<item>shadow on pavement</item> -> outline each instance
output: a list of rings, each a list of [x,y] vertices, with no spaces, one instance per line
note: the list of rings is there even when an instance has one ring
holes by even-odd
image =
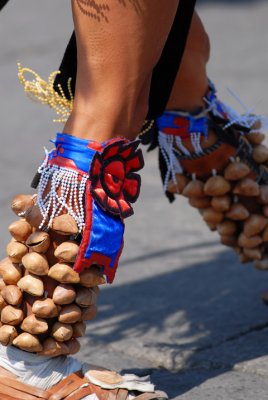
[[[158,263],[163,260],[163,274],[119,286],[108,286],[101,294],[99,304],[99,315],[88,327],[88,337],[97,343],[110,344],[118,343],[117,348],[129,350],[128,346],[137,347],[137,357],[140,343],[142,344],[142,356],[149,354],[149,359],[154,358],[154,365],[163,369],[152,369],[152,375],[155,382],[162,390],[166,390],[171,398],[186,392],[195,386],[210,378],[223,373],[224,369],[231,370],[235,363],[252,359],[268,354],[268,341],[264,342],[261,347],[253,340],[249,344],[251,351],[231,351],[227,363],[215,368],[202,369],[202,360],[196,361],[196,356],[236,339],[240,336],[268,326],[268,311],[260,299],[260,293],[268,287],[264,273],[254,270],[251,265],[240,265],[235,255],[228,251],[221,252],[208,262],[195,264],[169,272],[164,272],[168,268],[164,249],[163,256],[158,252]],[[162,363],[161,359],[169,358],[174,363],[167,367]],[[178,367],[183,368],[183,372],[169,372]],[[135,268],[135,263],[124,268]],[[177,249],[178,257],[185,256],[179,254],[181,250]],[[189,376],[189,368],[195,367]],[[147,261],[143,261],[145,269]]]

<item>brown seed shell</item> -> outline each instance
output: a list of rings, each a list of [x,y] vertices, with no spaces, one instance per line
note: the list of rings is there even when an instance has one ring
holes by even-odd
[[[97,295],[95,291],[92,289],[84,287],[82,287],[77,290],[77,293],[75,301],[79,306],[80,307],[87,307],[91,305],[96,304],[97,299]]]
[[[268,223],[268,219],[263,216],[259,214],[253,214],[249,216],[249,217],[244,223],[244,228],[243,232],[244,232],[246,236],[251,237],[249,236],[253,236],[263,231],[265,227],[266,227]]]
[[[76,242],[72,241],[67,241],[69,242],[64,242],[57,247],[54,254],[59,260],[60,262],[73,263],[74,263],[77,256],[79,250],[79,246]]]
[[[222,244],[228,246],[233,247],[237,245],[237,236],[231,235],[221,235],[220,238]]]
[[[21,323],[23,319],[23,311],[20,309],[10,305],[8,305],[2,310],[1,315],[1,322],[4,324],[15,326]]]
[[[81,320],[84,321],[90,320],[94,319],[97,313],[97,307],[94,305],[93,305],[86,308],[82,308],[81,311],[82,315],[81,316]]]
[[[22,270],[21,266],[14,264],[8,257],[0,261],[0,273],[6,285],[7,284],[15,284],[21,279],[22,275]]]
[[[33,206],[35,202],[35,198],[32,195],[18,194],[13,199],[11,203],[11,208],[14,213],[18,215],[19,214],[25,211]]]
[[[34,296],[42,296],[44,292],[44,285],[42,280],[38,276],[29,274],[21,278],[17,283],[18,286],[22,291]]]
[[[47,356],[54,357],[65,354],[69,354],[69,350],[65,343],[63,342],[58,342],[54,339],[50,337],[49,336],[43,343],[43,347],[42,351],[38,352],[38,355],[43,356]]]
[[[69,283],[73,284],[78,283],[80,282],[80,278],[78,273],[73,270],[68,264],[60,263],[58,263],[53,266],[49,269],[48,276],[60,282],[61,283]]]
[[[15,327],[10,325],[2,325],[0,328],[0,343],[5,346],[11,346],[13,341],[18,335],[17,331]]]
[[[33,303],[32,310],[36,317],[43,318],[52,318],[57,317],[59,313],[60,307],[55,304],[52,299],[48,298],[47,299],[41,300],[37,300]]]
[[[268,160],[268,149],[265,145],[259,144],[261,145],[256,145],[253,149],[252,156],[254,160],[255,161],[260,164],[261,164]]]
[[[29,236],[32,232],[32,228],[30,224],[26,221],[21,219],[14,222],[9,225],[8,229],[10,233],[14,239],[20,242],[22,242],[26,241]]]
[[[233,193],[238,195],[245,196],[256,197],[260,195],[260,188],[257,182],[250,178],[243,178],[242,180],[237,183],[233,190]]]
[[[42,351],[43,347],[38,338],[38,337],[27,332],[24,332],[19,335],[13,340],[13,345],[14,345],[25,351],[30,352],[38,352]]]
[[[241,162],[232,162],[234,163],[230,163],[226,168],[224,172],[224,178],[229,181],[232,181],[239,180],[245,177],[250,173],[250,169],[245,163]]]
[[[68,354],[73,355],[79,352],[80,348],[81,347],[79,342],[76,338],[72,338],[72,339],[66,342],[65,343],[66,347],[67,345],[68,350]]]
[[[239,256],[239,260],[241,264],[242,262],[242,264],[252,262],[252,261],[253,260],[248,257],[243,253],[242,252]]]
[[[252,249],[246,248],[245,247],[243,251],[246,257],[252,260],[261,260],[262,258],[262,252],[260,248],[256,247],[257,248],[250,248]]]
[[[79,321],[72,325],[73,331],[73,337],[76,338],[83,337],[85,335],[86,329],[86,323],[83,321]]]
[[[224,195],[230,191],[231,189],[231,184],[225,179],[221,176],[211,176],[206,182],[204,186],[204,193],[209,196],[220,196]]]
[[[37,253],[38,252],[31,252],[27,254],[22,258],[22,263],[26,269],[30,272],[35,275],[41,276],[45,276],[48,274],[49,268],[48,262],[45,255]]]
[[[62,341],[66,341],[70,339],[71,339],[73,332],[72,325],[58,322],[56,322],[53,326],[51,332],[51,334],[55,340],[62,342]]]
[[[189,198],[189,203],[192,207],[200,209],[202,209],[210,207],[211,203],[211,198],[206,196],[201,198],[193,197]]]
[[[216,225],[221,222],[222,222],[223,218],[224,218],[224,214],[215,210],[211,207],[206,209],[205,209],[203,214],[203,218],[207,223],[211,223]]]
[[[35,231],[29,236],[26,242],[26,245],[32,250],[38,253],[45,253],[48,249],[50,245],[50,237],[48,233],[47,232],[39,231]]]
[[[78,227],[75,220],[74,219],[71,215],[67,214],[63,214],[54,218],[52,223],[52,227],[51,229],[58,233],[62,235],[73,235],[78,233]]]
[[[229,211],[231,204],[231,197],[227,195],[222,195],[224,196],[219,196],[213,197],[211,201],[211,205],[213,208],[215,210],[219,212]]]
[[[204,197],[204,183],[201,181],[196,179],[191,181],[187,184],[182,192],[182,195],[189,198],[195,197],[199,198],[200,197]]]
[[[16,285],[6,285],[1,291],[1,295],[6,302],[11,305],[13,305],[15,306],[20,304],[22,300],[22,293],[18,286]]]
[[[258,199],[259,203],[264,204],[268,204],[268,185],[260,185],[260,192],[259,197]]]
[[[1,295],[0,296],[0,312],[1,312],[3,308],[7,306],[7,304]]]
[[[6,250],[7,254],[12,262],[15,263],[20,263],[22,259],[23,256],[28,253],[28,249],[26,245],[20,242],[15,241],[11,241],[7,246]]]
[[[53,297],[52,298],[55,304],[64,305],[72,303],[75,299],[76,295],[76,292],[72,285],[64,284],[59,284],[55,289],[53,293]]]
[[[181,194],[186,185],[188,184],[189,180],[185,175],[181,174],[176,174],[176,182],[172,181],[174,180],[172,179],[168,182],[167,189],[168,192],[176,194]]]
[[[247,219],[249,217],[249,213],[247,209],[240,203],[235,203],[231,205],[230,210],[224,215],[228,218],[232,220],[237,220],[235,221],[243,220]]]
[[[23,320],[21,326],[20,324],[21,329],[29,333],[34,334],[40,334],[44,333],[48,331],[48,324],[46,320],[37,317],[33,314],[32,314],[28,316]]]
[[[0,277],[0,292],[6,285],[2,277]]]
[[[244,247],[242,248],[247,248],[251,249],[256,247],[260,245],[263,241],[261,237],[262,236],[257,235],[249,237],[248,237],[243,233],[241,233],[238,238],[238,242],[239,246]]]
[[[217,229],[220,235],[232,235],[237,231],[237,227],[236,223],[232,221],[224,220],[224,221],[220,223],[217,225]]]
[[[264,242],[268,242],[268,227],[266,227],[262,235],[262,238]]]
[[[38,228],[42,222],[43,218],[42,216],[38,205],[34,205],[34,206],[27,210],[25,214],[25,218],[28,223],[33,227]]]
[[[81,310],[78,306],[74,304],[70,304],[62,307],[58,317],[59,322],[70,324],[74,323],[80,320],[81,318]]]
[[[99,268],[99,267],[92,265],[89,269],[85,269],[81,274],[80,272],[80,283],[82,286],[89,287],[93,287],[107,283],[105,278],[102,274]]]
[[[265,139],[265,134],[264,134],[260,132],[253,132],[246,134],[246,137],[251,144],[256,145],[261,144]],[[255,129],[260,129],[258,128],[252,128]]]

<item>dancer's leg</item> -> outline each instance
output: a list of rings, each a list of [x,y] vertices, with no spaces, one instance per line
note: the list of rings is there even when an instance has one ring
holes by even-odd
[[[74,22],[77,41],[77,56],[78,64],[74,107],[71,115],[65,126],[64,131],[80,137],[102,141],[120,135],[131,139],[137,136],[147,114],[148,95],[152,70],[159,58],[173,21],[178,5],[178,0],[170,0],[167,4],[165,0],[156,1],[152,0],[127,1],[111,1],[108,6],[103,6],[101,1],[90,2],[78,0],[72,0]]]

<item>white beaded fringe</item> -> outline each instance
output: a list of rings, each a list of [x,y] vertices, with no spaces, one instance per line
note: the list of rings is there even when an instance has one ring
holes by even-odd
[[[37,205],[38,205],[43,218],[41,223],[39,226],[39,230],[45,227],[50,228],[55,217],[61,214],[63,210],[65,211],[74,218],[78,226],[79,232],[82,232],[85,223],[84,204],[86,185],[88,178],[88,174],[81,175],[76,171],[70,168],[62,167],[55,165],[48,165],[48,158],[49,154],[46,150],[46,158],[38,170],[41,176],[38,188]],[[50,187],[48,193],[44,195],[49,183]]]

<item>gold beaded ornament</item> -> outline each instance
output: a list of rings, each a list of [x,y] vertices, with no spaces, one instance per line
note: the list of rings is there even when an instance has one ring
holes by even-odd
[[[53,119],[53,122],[65,123],[67,120],[73,108],[74,97],[71,88],[71,78],[68,79],[67,86],[70,99],[67,99],[62,88],[60,84],[58,84],[59,94],[54,88],[54,81],[56,76],[62,72],[60,71],[55,71],[50,74],[47,81],[43,80],[40,75],[31,69],[26,67],[22,67],[20,63],[18,63],[18,76],[21,83],[22,84],[27,95],[31,100],[45,104],[52,108],[60,118],[56,119]],[[141,136],[148,132],[153,126],[155,120],[145,120],[143,127],[143,130],[138,134]],[[33,79],[28,81],[25,77],[26,73],[33,75]]]

